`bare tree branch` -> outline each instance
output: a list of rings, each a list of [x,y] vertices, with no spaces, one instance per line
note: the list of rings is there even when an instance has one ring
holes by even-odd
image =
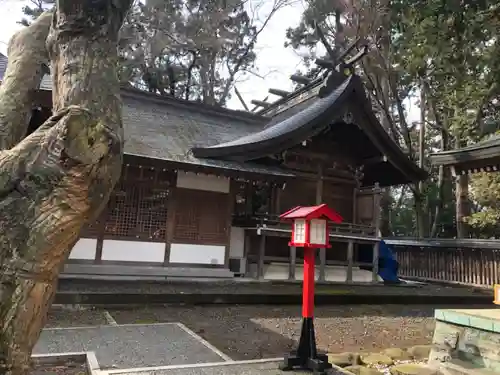
[[[33,93],[39,86],[48,62],[48,57],[45,45],[45,41],[49,32],[52,14],[47,12],[43,14],[30,26],[19,31],[11,38],[8,49],[9,62],[2,85],[0,85],[0,150],[8,149],[12,147],[24,138],[26,134],[33,101]]]

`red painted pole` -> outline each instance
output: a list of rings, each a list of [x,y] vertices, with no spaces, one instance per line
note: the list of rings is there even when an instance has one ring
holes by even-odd
[[[314,313],[314,294],[315,272],[315,249],[306,247],[304,250],[304,263],[303,286],[303,305],[302,314],[304,318],[312,318]]]

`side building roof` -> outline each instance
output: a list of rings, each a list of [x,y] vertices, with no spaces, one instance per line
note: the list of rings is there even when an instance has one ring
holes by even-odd
[[[496,135],[489,139],[459,149],[437,152],[430,155],[431,164],[438,166],[446,166],[451,168],[453,173],[458,175],[481,172],[500,171],[500,136]]]

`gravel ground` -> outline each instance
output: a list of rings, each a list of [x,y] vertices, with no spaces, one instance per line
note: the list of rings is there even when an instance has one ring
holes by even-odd
[[[295,347],[300,334],[301,310],[299,306],[237,306],[193,307],[168,306],[137,310],[108,310],[118,324],[137,323],[143,324],[159,322],[181,322],[235,360],[242,360],[279,357]],[[434,326],[434,310],[439,306],[404,306],[388,305],[382,306],[355,306],[321,307],[316,309],[315,327],[317,343],[320,350],[331,352],[358,351],[369,351],[392,347],[408,347],[414,345],[431,343]]]
[[[60,327],[71,327],[94,326],[108,324],[102,311],[91,309],[84,309],[53,307],[49,313],[45,327],[47,328]]]

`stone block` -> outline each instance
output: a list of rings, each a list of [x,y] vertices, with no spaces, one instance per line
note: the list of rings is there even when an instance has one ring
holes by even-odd
[[[376,366],[380,365],[389,366],[393,364],[395,362],[388,356],[383,354],[377,353],[372,353],[365,355],[361,355],[360,359],[362,364],[365,364],[371,366]]]
[[[437,321],[433,339],[433,346],[429,358],[429,364],[436,366],[442,363],[449,363],[457,360],[461,360],[475,367],[500,373],[500,332],[497,332],[496,326],[500,321],[500,309],[471,309],[469,310],[440,310],[436,311],[436,317]]]
[[[344,352],[346,353],[342,353],[328,354],[328,357],[329,363],[342,367],[350,366],[359,364],[360,357],[359,353],[349,352]]]
[[[394,361],[403,361],[412,359],[412,355],[407,351],[399,348],[390,348],[383,350],[381,353],[389,357]]]
[[[382,375],[383,373],[375,369],[366,367],[360,365],[357,365],[353,366],[345,367],[344,370],[346,370],[353,374],[358,375]]]
[[[414,359],[419,360],[427,360],[429,357],[432,347],[432,345],[416,345],[407,349],[408,354],[412,356]]]
[[[401,364],[390,367],[390,375],[439,375],[439,371],[433,368],[427,366],[416,364]]]

